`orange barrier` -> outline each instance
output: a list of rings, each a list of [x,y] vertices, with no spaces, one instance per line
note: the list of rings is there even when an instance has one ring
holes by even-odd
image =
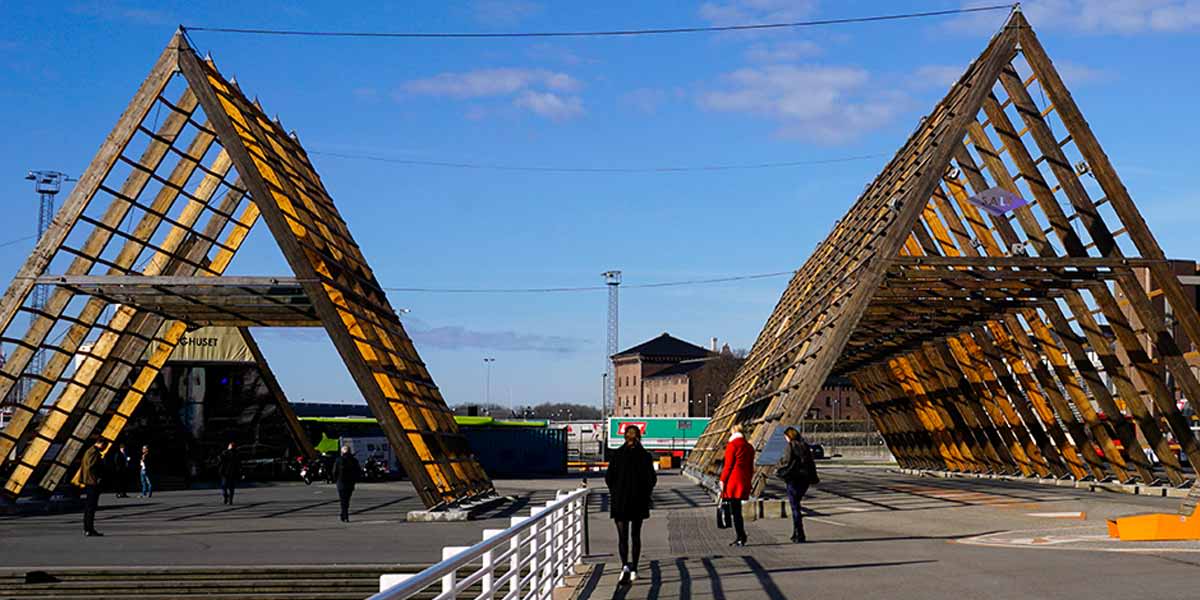
[[[1194,512],[1191,516],[1158,513],[1125,517],[1107,521],[1109,536],[1124,541],[1171,541],[1200,540],[1200,516]]]

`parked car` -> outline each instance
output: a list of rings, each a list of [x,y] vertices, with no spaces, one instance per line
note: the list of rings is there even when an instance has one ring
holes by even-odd
[[[825,452],[823,445],[814,443],[808,444],[814,459],[823,459],[826,457]]]

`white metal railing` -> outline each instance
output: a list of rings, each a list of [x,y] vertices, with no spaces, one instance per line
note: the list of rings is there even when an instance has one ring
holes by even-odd
[[[588,487],[571,491],[559,491],[554,501],[532,508],[528,517],[511,517],[509,529],[484,529],[481,542],[469,547],[446,547],[442,549],[442,560],[417,574],[385,575],[381,577],[381,591],[367,600],[405,600],[441,584],[434,600],[469,598],[480,600],[550,600],[555,588],[562,586],[586,553],[588,541],[587,515]]]

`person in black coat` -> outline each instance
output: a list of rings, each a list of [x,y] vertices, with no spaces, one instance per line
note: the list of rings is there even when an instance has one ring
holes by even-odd
[[[795,428],[789,427],[784,431],[788,444],[776,473],[786,484],[788,497],[793,523],[793,533],[791,539],[792,543],[805,543],[806,535],[803,527],[801,501],[810,486],[818,482],[815,462],[811,449]]]
[[[649,518],[652,491],[656,483],[656,475],[653,465],[653,457],[641,444],[641,430],[631,425],[624,430],[625,443],[611,454],[605,479],[609,492],[610,517],[615,521],[618,534],[618,549],[623,566],[620,580],[631,582],[637,579],[636,571],[641,549],[641,529],[643,520]],[[630,554],[630,544],[632,544],[632,558]]]
[[[233,505],[234,494],[237,483],[241,476],[241,465],[234,442],[230,442],[227,448],[219,455],[218,464],[218,469],[223,497],[223,504]]]
[[[350,522],[348,516],[350,500],[356,484],[361,479],[361,470],[360,465],[349,446],[342,446],[340,455],[334,464],[332,471],[332,477],[337,489],[340,502],[342,522]]]
[[[126,445],[121,445],[116,452],[112,453],[112,460],[111,469],[113,484],[114,497],[119,498],[124,498],[128,497],[127,490],[128,486],[129,472],[131,461]]]

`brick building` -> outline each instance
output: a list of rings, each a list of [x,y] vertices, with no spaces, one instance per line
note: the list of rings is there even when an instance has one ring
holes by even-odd
[[[663,333],[662,335],[613,355],[615,396],[614,416],[667,417],[707,417],[715,409],[743,359],[734,356],[727,345],[719,352],[701,347]]]
[[[630,348],[613,356],[615,379],[615,398],[614,417],[709,417],[716,408],[745,358],[734,355],[727,344],[717,352],[715,338],[711,349],[706,349],[664,333],[658,337]],[[806,415],[808,419],[866,420],[868,416],[861,400],[848,379],[832,377],[818,394]]]
[[[864,405],[849,379],[838,377],[830,377],[820,390],[806,413],[805,418],[811,420],[867,420],[869,417]]]
[[[1141,327],[1138,320],[1123,294],[1118,290],[1116,297],[1136,331],[1148,355],[1156,364],[1160,376],[1167,375],[1166,382],[1177,403],[1186,416],[1195,419],[1195,415],[1190,405],[1186,404],[1183,392],[1177,385],[1174,377],[1167,374],[1157,347],[1153,343],[1151,334]],[[1174,339],[1184,341],[1188,339],[1184,333],[1180,324],[1169,311],[1162,292],[1153,280],[1147,268],[1134,268],[1137,278],[1147,292],[1153,306],[1164,319]],[[1195,261],[1189,260],[1171,259],[1169,263],[1172,271],[1178,278],[1184,292],[1196,306],[1200,308],[1200,269]],[[1200,348],[1190,346],[1178,348],[1191,367],[1193,373],[1200,379]],[[1143,396],[1144,400],[1153,413],[1159,414],[1151,399]]]

